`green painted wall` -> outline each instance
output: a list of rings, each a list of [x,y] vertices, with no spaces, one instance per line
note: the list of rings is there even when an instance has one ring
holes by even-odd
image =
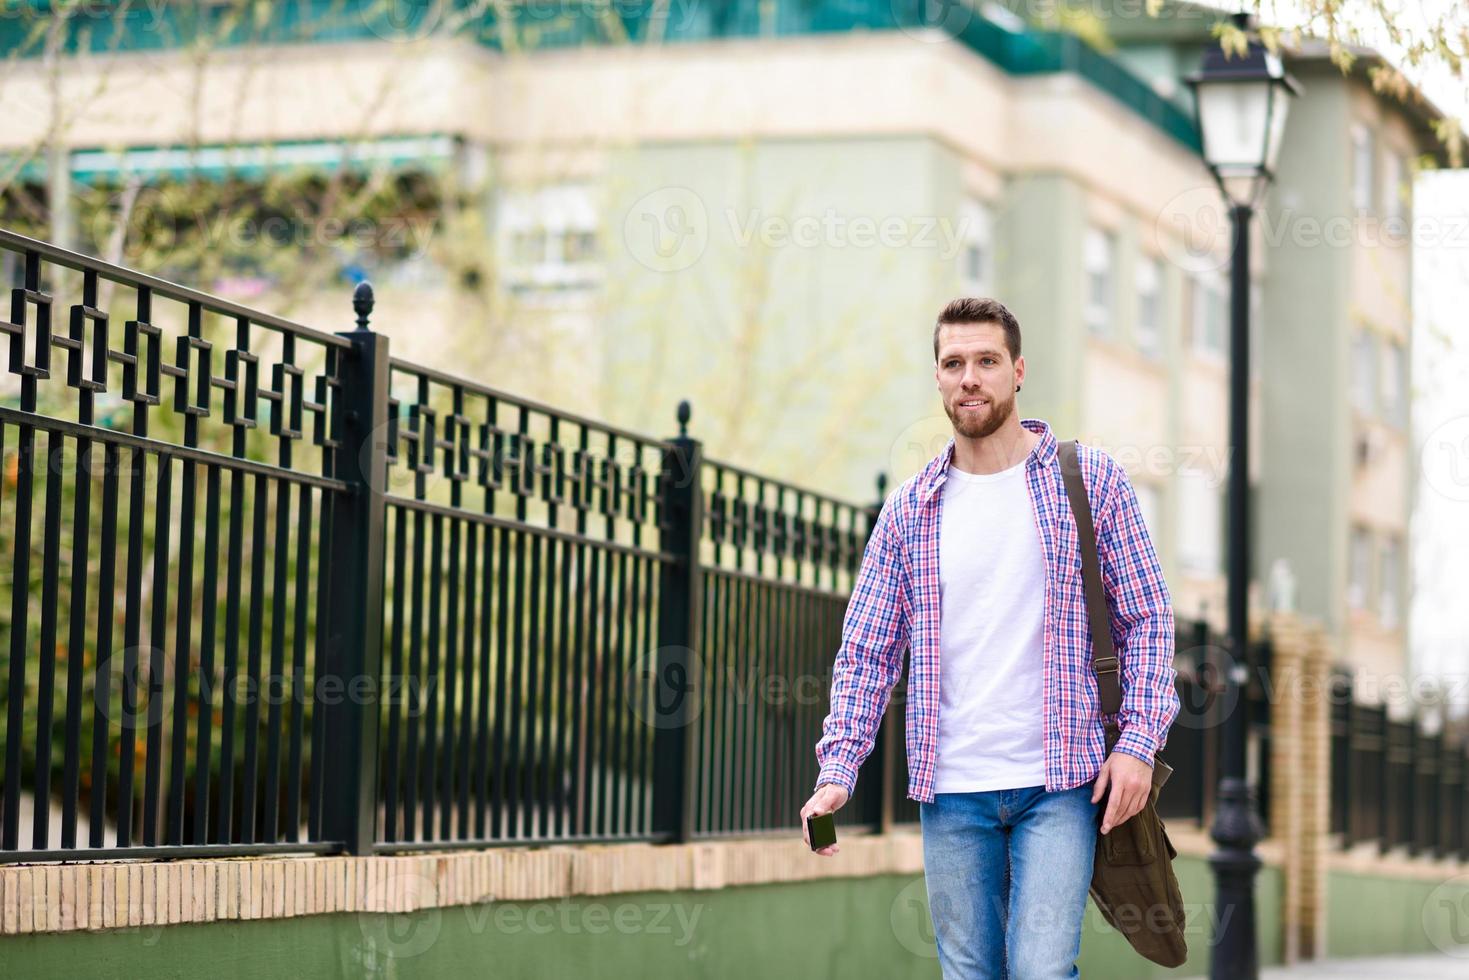
[[[674,405],[685,396],[693,402],[691,433],[704,441],[706,454],[851,499],[875,499],[874,480],[909,427],[942,410],[933,378],[932,323],[938,311],[956,293],[958,263],[957,164],[950,151],[931,139],[907,137],[649,144],[614,152],[608,157],[605,184],[608,233],[625,245],[607,251],[607,291],[602,345],[604,417],[643,432],[674,435]]]
[[[1430,952],[1464,948],[1469,942],[1469,875],[1460,874],[1441,881],[1396,879],[1385,876],[1330,871],[1327,877],[1327,922],[1326,955],[1332,957],[1349,957],[1395,952]]]
[[[489,903],[395,916],[340,914],[289,919],[19,937],[0,941],[0,960],[6,980],[80,976],[92,978],[195,978],[394,978],[486,976],[501,978],[745,978],[751,975],[808,980],[823,978],[940,978],[922,876],[894,875],[689,892],[654,892],[538,902]],[[1191,961],[1177,970],[1151,969],[1088,905],[1080,969],[1089,980],[1199,975],[1207,969],[1212,883],[1203,860],[1182,857],[1175,862],[1188,906]],[[1262,963],[1278,962],[1279,874],[1267,867],[1259,877],[1259,929]]]
[[[1346,512],[1350,482],[1349,350],[1348,280],[1352,249],[1324,243],[1321,223],[1350,213],[1347,86],[1323,73],[1307,72],[1299,79],[1310,94],[1310,112],[1292,112],[1280,154],[1280,172],[1256,221],[1270,255],[1262,286],[1262,309],[1257,337],[1262,345],[1261,463],[1263,469],[1257,538],[1258,568],[1266,571],[1279,556],[1288,560],[1297,582],[1297,608],[1304,614],[1320,617],[1330,630],[1337,628],[1346,571]]]
[[[1045,418],[1058,434],[1075,433],[1081,425],[1082,336],[1081,313],[1083,279],[1081,270],[1085,203],[1081,187],[1068,177],[1038,172],[1010,180],[996,228],[1001,244],[998,260],[998,282],[1003,284],[1000,297],[1020,321],[1028,372],[1021,395],[1021,415]]]

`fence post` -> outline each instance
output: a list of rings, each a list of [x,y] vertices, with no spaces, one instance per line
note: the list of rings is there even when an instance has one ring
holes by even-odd
[[[353,293],[358,329],[337,334],[351,341],[350,349],[338,352],[338,366],[341,431],[329,475],[350,484],[348,490],[331,493],[326,506],[331,524],[327,646],[323,677],[338,685],[334,700],[325,706],[329,765],[325,770],[322,828],[324,839],[341,842],[348,854],[370,854],[376,834],[379,714],[384,594],[386,447],[389,356],[388,338],[367,329],[374,301],[371,286],[363,281]]]
[[[692,839],[694,827],[693,801],[695,754],[692,750],[699,704],[706,695],[699,645],[701,631],[702,577],[699,552],[703,520],[701,444],[686,433],[692,409],[686,399],[678,404],[679,433],[663,452],[659,484],[660,510],[660,550],[674,557],[661,565],[654,695],[648,719],[654,726],[652,832],[677,843]]]
[[[1460,808],[1461,819],[1458,824],[1459,830],[1459,844],[1458,855],[1461,860],[1469,859],[1469,834],[1465,828],[1465,821],[1469,821],[1469,738],[1465,738],[1459,749],[1462,776],[1459,793],[1460,797]]]
[[[1220,691],[1220,675],[1228,666],[1221,662],[1210,645],[1210,636],[1205,607],[1201,607],[1192,627],[1192,641],[1195,648],[1200,651],[1197,666],[1200,685],[1208,684],[1205,700],[1203,726],[1199,740],[1199,770],[1202,775],[1198,785],[1197,811],[1200,827],[1207,828],[1212,821],[1218,777],[1218,728],[1222,721],[1220,699],[1216,696]]]
[[[870,802],[868,813],[864,815],[866,821],[874,824],[877,833],[889,833],[894,821],[894,795],[896,778],[897,740],[901,735],[902,714],[894,712],[891,699],[880,724],[866,765],[875,767],[879,777],[875,804]],[[877,501],[866,509],[867,531],[864,542],[869,541],[886,498],[887,474],[880,473],[876,478]]]

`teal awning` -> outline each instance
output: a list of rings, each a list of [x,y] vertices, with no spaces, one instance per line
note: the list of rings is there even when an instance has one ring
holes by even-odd
[[[453,158],[456,141],[450,136],[389,137],[359,141],[298,141],[240,145],[137,147],[119,150],[95,148],[73,150],[70,154],[72,178],[87,185],[103,180],[122,182],[129,177],[182,179],[187,177],[257,179],[265,174],[299,169],[330,173],[344,166],[363,173],[385,168],[439,170]],[[39,158],[26,162],[18,179],[36,182],[45,180],[46,160]],[[0,158],[0,172],[8,172],[14,157]]]

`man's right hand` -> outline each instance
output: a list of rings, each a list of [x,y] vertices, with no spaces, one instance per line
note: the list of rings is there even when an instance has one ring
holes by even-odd
[[[809,833],[806,822],[808,817],[837,812],[848,800],[848,793],[842,787],[832,784],[822,784],[800,810],[800,822],[804,841],[809,849],[810,843]],[[839,852],[840,843],[819,849],[813,853],[830,857]]]

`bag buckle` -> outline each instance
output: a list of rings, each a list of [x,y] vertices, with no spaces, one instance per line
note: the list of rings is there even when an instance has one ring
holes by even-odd
[[[1117,672],[1119,669],[1119,662],[1118,657],[1114,656],[1106,656],[1093,659],[1094,672]]]

